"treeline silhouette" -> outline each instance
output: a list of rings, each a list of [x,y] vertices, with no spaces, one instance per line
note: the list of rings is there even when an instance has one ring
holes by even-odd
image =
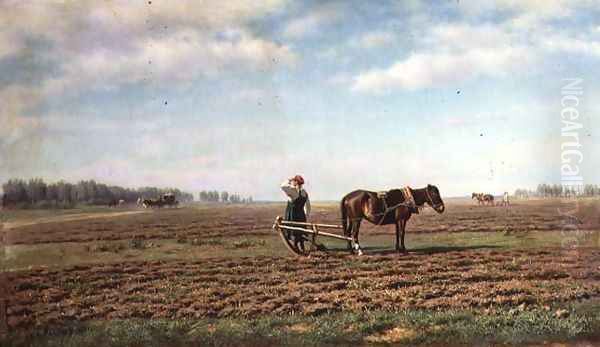
[[[561,197],[565,198],[574,197],[591,197],[600,196],[600,186],[593,184],[587,184],[579,186],[575,186],[556,184],[539,184],[535,190],[521,189],[517,189],[513,195],[517,198],[523,198],[525,199],[530,197],[555,198]]]
[[[173,193],[180,202],[193,201],[193,195],[175,188],[144,187],[136,189],[127,188],[99,183],[93,180],[82,180],[75,184],[63,181],[47,184],[42,178],[35,178],[28,181],[21,179],[11,179],[3,184],[2,207],[27,208],[35,207],[42,208],[70,208],[79,204],[96,205],[103,205],[113,201],[123,200],[128,203],[134,203],[140,198],[154,199],[168,192]]]
[[[201,191],[199,194],[199,200],[202,202],[210,202],[233,203],[254,203],[252,195],[247,197],[242,197],[238,194],[231,194],[226,191],[219,192],[215,190],[211,191]]]

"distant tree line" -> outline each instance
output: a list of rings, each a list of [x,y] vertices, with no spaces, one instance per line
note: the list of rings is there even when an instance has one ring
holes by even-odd
[[[82,180],[75,184],[62,181],[48,184],[40,178],[35,178],[28,181],[20,179],[11,179],[3,185],[2,206],[11,207],[58,207],[65,208],[72,207],[78,204],[101,205],[107,204],[111,201],[120,200],[130,203],[136,202],[138,198],[156,198],[170,191],[181,202],[193,201],[193,195],[175,188],[167,188],[145,187],[133,189],[116,186],[111,186],[91,180]]]
[[[575,186],[556,184],[539,184],[535,190],[521,189],[517,189],[514,194],[515,197],[525,199],[531,197],[553,198],[564,197],[562,198],[575,197],[591,197],[600,196],[600,186],[593,184],[588,184],[579,186]]]
[[[226,191],[219,192],[215,190],[211,191],[201,191],[199,194],[199,200],[202,202],[210,202],[233,203],[254,203],[252,195],[247,197],[242,197],[238,194],[231,194]]]

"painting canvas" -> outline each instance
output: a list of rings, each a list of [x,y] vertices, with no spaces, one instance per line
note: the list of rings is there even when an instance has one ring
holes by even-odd
[[[401,1],[229,0],[104,0],[0,0],[0,344],[8,346],[299,346],[311,345],[492,346],[600,346],[600,140],[596,118],[600,109],[600,11],[595,0],[405,0]]]

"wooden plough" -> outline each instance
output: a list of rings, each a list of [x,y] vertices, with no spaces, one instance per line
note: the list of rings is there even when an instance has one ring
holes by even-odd
[[[274,223],[273,228],[280,236],[286,247],[289,251],[298,256],[308,256],[314,250],[318,249],[316,241],[318,236],[320,236],[353,242],[352,237],[345,236],[322,231],[322,229],[330,229],[343,230],[343,226],[339,225],[285,221],[281,216],[277,216]],[[305,239],[310,242],[310,246],[303,248],[299,242],[295,242],[298,235],[304,236]]]

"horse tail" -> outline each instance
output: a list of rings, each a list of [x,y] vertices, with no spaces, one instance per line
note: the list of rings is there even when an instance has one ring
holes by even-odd
[[[341,221],[344,232],[345,234],[349,231],[348,230],[347,211],[345,206],[346,198],[345,196],[344,196],[341,201],[340,205],[341,217]]]

